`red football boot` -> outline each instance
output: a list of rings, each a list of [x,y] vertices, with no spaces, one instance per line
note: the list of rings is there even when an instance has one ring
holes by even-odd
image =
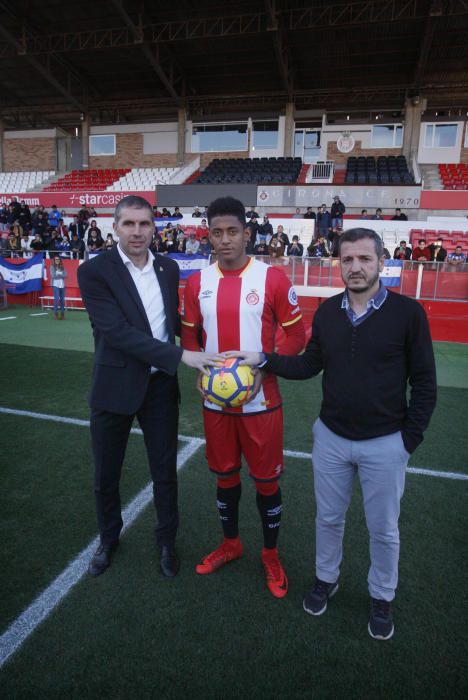
[[[196,566],[196,572],[199,574],[211,574],[228,563],[241,557],[243,552],[243,547],[239,538],[234,539],[225,539],[221,545],[215,550],[203,558],[202,562]]]

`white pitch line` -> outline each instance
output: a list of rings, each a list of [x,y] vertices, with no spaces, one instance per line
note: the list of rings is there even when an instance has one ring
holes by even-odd
[[[36,317],[41,316],[48,315],[48,312],[43,312],[39,313],[34,313],[28,314],[32,317]]]
[[[7,629],[0,637],[0,668],[23,644],[27,639],[61,602],[70,591],[81,579],[87,571],[89,560],[100,542],[97,536],[88,545],[23,612]],[[150,481],[126,507],[122,514],[124,523],[122,534],[126,531],[152,499],[153,495],[153,486]],[[177,458],[177,469],[180,470],[205,441],[198,438],[193,438],[179,452]]]
[[[0,413],[15,415],[68,424],[77,425],[86,427],[89,426],[89,421],[53,415],[8,408],[0,406]],[[464,481],[468,480],[468,474],[458,472],[433,470],[425,468],[407,467],[407,472],[415,474],[433,477]],[[284,450],[283,455],[287,457],[307,460],[311,458],[311,454],[306,452]],[[188,436],[180,435],[178,437],[179,441],[189,442],[194,439],[201,440],[203,444],[205,442],[200,438],[193,438]],[[132,428],[130,433],[135,434],[142,435],[142,431],[138,428]]]
[[[6,317],[0,318],[0,321],[11,320],[18,318],[15,316],[9,316],[11,317]]]
[[[440,471],[423,468],[407,467],[406,469],[407,473],[417,474],[427,476],[444,478],[456,480],[468,481],[468,474],[456,472],[450,472]],[[306,459],[311,459],[311,453],[294,451],[284,450],[284,456],[293,458]]]

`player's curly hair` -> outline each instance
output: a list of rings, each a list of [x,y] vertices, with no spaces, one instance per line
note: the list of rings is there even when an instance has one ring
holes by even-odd
[[[214,217],[227,215],[230,216],[235,216],[240,222],[245,229],[246,223],[245,207],[240,200],[227,196],[229,197],[222,197],[218,198],[211,203],[208,208],[207,211],[208,224],[211,225],[211,221]]]

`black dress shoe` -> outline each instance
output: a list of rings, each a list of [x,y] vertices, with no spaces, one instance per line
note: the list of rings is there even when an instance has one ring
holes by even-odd
[[[176,576],[179,570],[180,564],[179,560],[176,553],[173,545],[163,545],[160,549],[160,569],[163,575],[167,577],[172,577]]]
[[[95,578],[105,572],[110,565],[113,552],[115,551],[118,545],[118,542],[109,545],[101,543],[98,547],[91,560],[88,569],[88,573]]]

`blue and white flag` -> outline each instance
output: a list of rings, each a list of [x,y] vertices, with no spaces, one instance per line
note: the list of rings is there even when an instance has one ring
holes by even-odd
[[[401,260],[386,259],[384,264],[384,268],[380,274],[380,278],[384,286],[389,287],[396,287],[400,286],[401,281],[401,277],[403,266],[403,261]]]
[[[167,255],[176,261],[179,266],[181,279],[187,279],[192,273],[202,269],[209,265],[209,259],[205,256],[198,254],[191,255],[179,253],[172,253]]]
[[[155,226],[159,232],[166,228],[168,223],[172,223],[172,228],[175,229],[177,223],[182,220],[178,217],[165,217],[163,218],[155,218],[154,220]]]
[[[28,259],[16,264],[5,258],[0,256],[0,272],[8,286],[8,293],[18,295],[42,290],[43,258],[42,254],[38,254]]]

